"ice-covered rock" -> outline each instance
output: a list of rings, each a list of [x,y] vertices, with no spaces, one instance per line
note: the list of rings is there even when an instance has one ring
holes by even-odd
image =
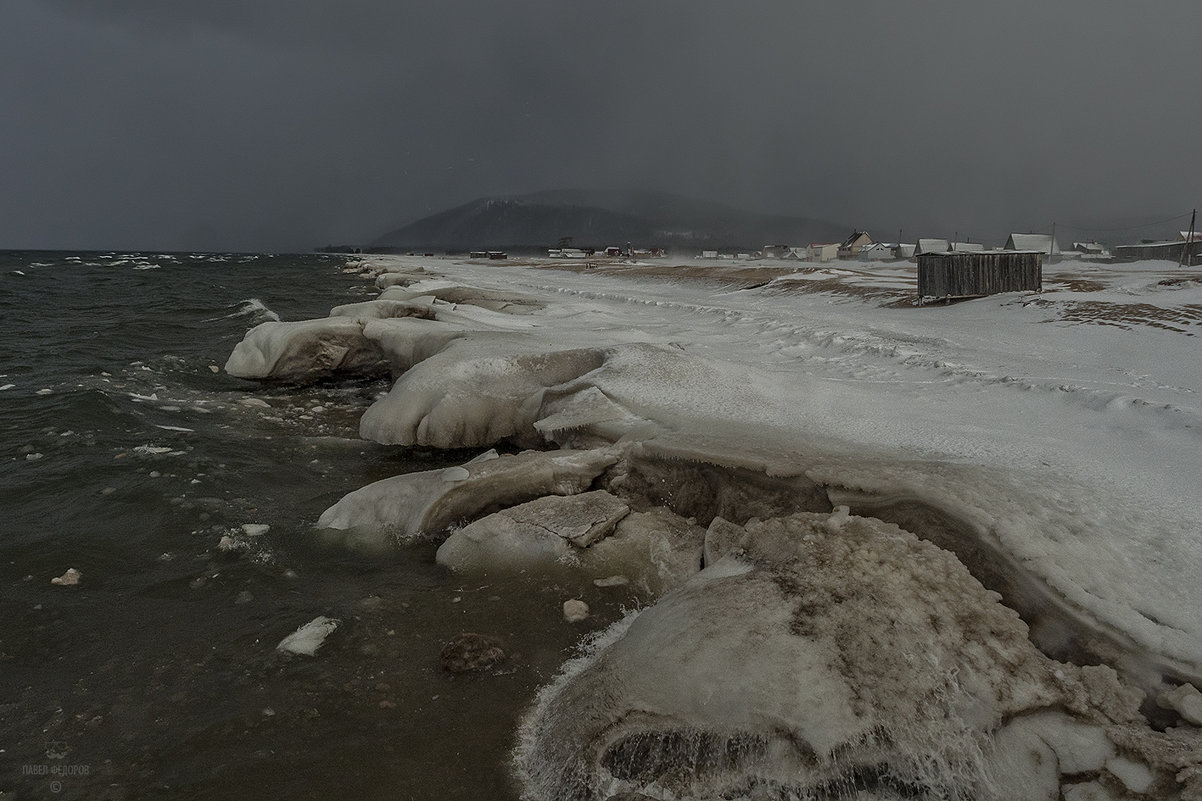
[[[382,443],[454,448],[490,445],[511,437],[532,445],[544,439],[534,428],[546,390],[596,369],[606,357],[603,351],[590,348],[547,352],[538,348],[520,347],[515,341],[481,337],[457,340],[414,365],[400,377],[388,395],[371,406],[361,419],[360,435]]]
[[[277,646],[277,650],[281,652],[299,655],[314,656],[327,639],[341,624],[340,620],[323,616],[318,616],[311,621],[301,626],[294,632],[283,639]]]
[[[387,362],[378,344],[363,336],[363,323],[350,317],[333,317],[321,319],[291,322],[265,322],[248,331],[243,340],[234,348],[225,365],[226,372],[235,377],[298,383],[309,383],[337,375],[362,375],[378,373],[387,368]]]
[[[738,547],[653,605],[611,627],[588,654],[568,664],[525,717],[515,760],[526,798],[568,800],[641,792],[652,798],[787,797],[998,799],[1058,798],[1062,788],[1095,774],[1135,791],[1170,777],[1119,751],[1109,733],[1138,719],[1137,699],[1112,686],[1115,677],[1050,661],[1028,641],[1026,626],[950,554],[894,526],[841,513],[833,527],[830,514],[807,513],[747,523]]]
[[[388,319],[410,317],[431,320],[435,319],[435,312],[429,305],[408,301],[386,300],[373,300],[336,306],[329,313],[329,317],[347,317],[362,321],[377,319]]]
[[[456,284],[445,281],[423,281],[409,284],[404,287],[395,285],[388,288],[380,295],[380,299],[405,301],[424,296],[432,296],[449,303],[472,305],[509,314],[528,314],[543,308],[545,304],[539,299],[519,293],[491,290]]]
[[[618,451],[610,449],[586,451],[527,451],[520,454],[473,460],[461,467],[468,473],[468,478],[446,481],[444,469],[402,475],[379,481],[348,494],[321,515],[317,527],[347,532],[350,539],[363,544],[383,543],[390,534],[401,541],[440,537],[453,525],[467,523],[496,509],[505,508],[548,495],[570,495],[585,491],[601,473],[618,459]]]
[[[474,572],[531,570],[552,571],[567,569],[598,578],[601,587],[633,582],[639,590],[654,596],[676,586],[701,569],[704,529],[661,507],[645,512],[631,512],[627,504],[602,490],[571,496],[542,498],[492,514],[452,532],[437,551],[437,562],[459,572]]]
[[[584,549],[610,534],[630,510],[624,502],[604,491],[597,490],[568,496],[546,496],[491,514],[451,533],[438,550],[436,558],[439,563],[458,571],[501,569],[518,569],[567,562],[575,549]]]

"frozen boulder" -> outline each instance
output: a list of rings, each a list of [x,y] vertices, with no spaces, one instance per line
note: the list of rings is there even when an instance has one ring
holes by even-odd
[[[589,348],[548,352],[494,336],[457,340],[411,367],[396,383],[387,396],[371,406],[361,419],[360,435],[382,443],[454,448],[490,445],[509,438],[531,445],[544,440],[534,428],[546,389],[582,375],[598,367],[606,357],[602,350]]]
[[[1116,749],[1106,733],[1114,720],[1089,704],[1090,690],[1080,670],[1051,661],[1030,644],[1025,625],[951,555],[899,528],[839,511],[835,527],[830,514],[804,513],[746,524],[739,546],[654,604],[610,627],[589,654],[571,662],[539,698],[523,722],[514,760],[526,799],[588,799],[642,793],[653,798],[792,797],[988,799],[1058,797],[1062,786],[1118,767],[1132,790],[1145,777],[1116,759]],[[1038,714],[1059,705],[1075,713]]]
[[[441,545],[436,556],[437,562],[457,571],[484,571],[495,568],[523,568],[551,563],[565,563],[573,559],[572,552],[587,547],[609,535],[630,510],[624,502],[604,491],[598,490],[567,496],[547,496],[491,514],[453,532]]]
[[[505,292],[455,284],[445,281],[427,281],[409,284],[405,287],[391,286],[380,295],[381,299],[394,300],[410,300],[425,296],[432,296],[448,303],[472,305],[509,314],[528,314],[543,308],[545,304],[536,298],[519,293]]]
[[[383,300],[373,300],[336,306],[330,312],[329,317],[349,317],[362,321],[374,319],[388,319],[406,317],[412,317],[422,319],[435,319],[435,312],[429,305],[407,301]]]
[[[387,362],[378,344],[363,336],[363,323],[347,316],[313,320],[290,322],[266,322],[250,330],[232,352],[225,365],[226,372],[234,377],[303,384],[318,381],[336,375],[371,375],[387,370]]]
[[[598,476],[620,457],[614,449],[586,451],[527,451],[520,454],[473,460],[461,467],[468,473],[465,479],[459,472],[449,477],[443,469],[402,475],[379,481],[348,494],[321,515],[317,527],[345,532],[350,541],[366,545],[383,543],[390,535],[401,541],[441,537],[453,525],[466,523],[498,509],[509,507],[548,495],[570,495],[586,491]]]

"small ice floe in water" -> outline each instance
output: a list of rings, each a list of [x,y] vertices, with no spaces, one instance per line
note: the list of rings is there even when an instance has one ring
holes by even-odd
[[[179,426],[161,425],[156,424],[157,428],[168,431],[186,433],[192,433],[194,429]],[[162,407],[165,409],[168,407]]]
[[[17,385],[10,383],[0,386],[0,391],[4,391],[15,388]]]
[[[14,270],[13,269],[12,274],[20,276],[24,276],[27,274],[26,273],[20,270]]]
[[[162,455],[170,452],[172,448],[145,444],[134,448],[132,452],[142,455]]]
[[[52,394],[53,390],[48,388],[39,389],[35,394],[42,396]]]
[[[250,407],[271,408],[269,403],[259,398],[249,397],[240,400],[239,404]]]
[[[256,523],[248,523],[241,526],[242,531],[248,536],[255,537],[265,534],[270,530],[270,526],[268,524]]]
[[[593,584],[598,587],[609,587],[626,585],[630,582],[626,576],[620,575],[614,575],[609,577],[594,579]]]
[[[500,639],[494,636],[474,633],[462,633],[445,644],[440,653],[441,664],[445,670],[454,673],[461,673],[485,670],[505,660],[506,656]]]
[[[314,656],[317,650],[323,645],[325,641],[340,625],[340,620],[323,616],[319,616],[314,619],[283,639],[277,646],[277,651],[299,655]]]
[[[217,365],[211,364],[207,368],[211,371],[209,372],[216,374],[220,372],[220,368]]]
[[[42,459],[45,455],[37,451],[32,453],[28,453],[25,457],[27,461],[34,461]]]
[[[574,623],[582,621],[588,618],[590,613],[588,605],[583,600],[577,599],[571,599],[563,603],[563,614],[565,621]]]
[[[217,546],[217,550],[224,552],[232,552],[244,548],[244,544],[238,542],[228,535],[221,536],[221,538]]]
[[[52,585],[65,586],[70,586],[77,585],[80,581],[82,576],[81,572],[74,568],[70,568],[62,575],[51,579]]]

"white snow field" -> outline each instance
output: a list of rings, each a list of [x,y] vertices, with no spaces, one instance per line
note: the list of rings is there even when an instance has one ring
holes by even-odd
[[[397,381],[361,419],[362,436],[397,445],[535,449],[475,460],[459,468],[385,480],[353,492],[321,516],[320,527],[351,542],[445,538],[437,559],[455,571],[568,569],[596,582],[629,575],[655,602],[611,627],[546,687],[525,719],[513,760],[525,795],[530,799],[650,798],[1202,798],[1202,741],[1195,708],[1202,679],[1202,455],[1202,273],[1159,261],[1117,265],[1069,260],[1045,267],[1044,290],[917,307],[913,264],[767,262],[508,263],[369,256],[362,266],[383,291],[379,301],[342,307],[324,324],[266,323],[250,332],[226,365],[234,376],[299,381],[388,369]]]

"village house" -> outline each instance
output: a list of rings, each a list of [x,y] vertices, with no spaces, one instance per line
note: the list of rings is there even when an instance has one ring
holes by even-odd
[[[861,231],[855,230],[839,247],[837,253],[838,258],[858,258],[861,248],[872,244],[873,241],[870,235],[865,231]]]
[[[894,258],[894,249],[885,243],[876,242],[861,247],[859,251],[859,259],[863,261],[888,261]]]
[[[837,259],[840,247],[839,243],[811,243],[808,248],[807,258],[814,261],[825,262]]]

